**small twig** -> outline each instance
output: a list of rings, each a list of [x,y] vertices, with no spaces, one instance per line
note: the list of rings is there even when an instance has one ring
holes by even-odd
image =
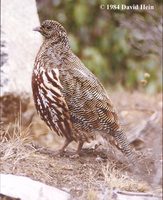
[[[154,197],[161,198],[161,196],[159,196],[149,193],[133,192],[121,191],[116,191],[117,194],[120,194],[130,196],[139,196],[150,197]]]

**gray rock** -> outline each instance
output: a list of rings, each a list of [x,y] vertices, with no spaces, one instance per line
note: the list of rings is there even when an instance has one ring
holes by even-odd
[[[2,0],[1,5],[1,40],[1,77],[1,91],[0,104],[2,111],[2,117],[4,122],[8,122],[8,118],[14,119],[16,114],[20,109],[20,101],[21,103],[21,108],[23,112],[26,110],[29,100],[31,96],[31,76],[35,57],[41,43],[41,36],[33,31],[31,30],[40,24],[37,12],[36,4],[35,0]]]

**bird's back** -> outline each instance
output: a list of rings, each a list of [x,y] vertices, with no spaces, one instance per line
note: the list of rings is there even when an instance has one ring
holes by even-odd
[[[63,86],[62,93],[67,103],[70,112],[71,118],[73,123],[78,123],[81,127],[81,129],[92,131],[93,130],[108,132],[112,129],[118,129],[119,127],[118,118],[114,108],[111,101],[108,96],[104,88],[98,79],[92,73],[92,72],[87,69],[77,56],[76,57],[72,52],[67,59],[66,57],[63,64],[59,69],[59,76],[62,86]]]

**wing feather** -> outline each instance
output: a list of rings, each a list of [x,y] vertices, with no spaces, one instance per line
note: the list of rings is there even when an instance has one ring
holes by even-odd
[[[93,130],[110,129],[118,129],[119,125],[118,124],[118,118],[115,110],[112,103],[107,94],[104,88],[97,78],[83,65],[79,59],[77,61],[69,63],[69,65],[64,68],[60,68],[60,77],[63,87],[62,92],[69,108],[73,119],[72,121],[79,124],[82,128]]]
[[[65,100],[61,92],[62,86],[59,79],[59,72],[57,68],[54,68],[54,69],[43,71],[35,77],[36,84],[33,84],[33,90],[36,107],[41,117],[51,129],[55,131],[58,135],[64,136],[67,138],[71,138],[72,136],[72,125],[69,112],[69,109]]]

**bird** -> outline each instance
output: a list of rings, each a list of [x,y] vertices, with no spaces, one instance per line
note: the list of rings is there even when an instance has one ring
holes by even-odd
[[[85,142],[89,142],[95,139],[97,132],[102,134],[109,135],[113,138],[114,144],[130,162],[135,163],[136,161],[135,150],[130,146],[125,133],[120,124],[118,114],[104,87],[99,80],[83,63],[72,51],[66,30],[59,22],[52,20],[44,20],[40,26],[35,28],[34,31],[40,32],[43,37],[43,42],[37,54],[32,75],[32,88],[34,101],[36,109],[41,118],[56,134],[65,138],[64,144],[60,150],[61,154],[65,151],[67,146],[73,141],[78,142],[78,147],[76,153],[79,154]]]

